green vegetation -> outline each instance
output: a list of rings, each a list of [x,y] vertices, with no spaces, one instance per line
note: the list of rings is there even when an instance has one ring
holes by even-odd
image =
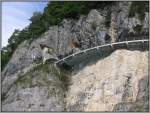
[[[43,86],[50,84],[51,84],[49,80],[48,82],[47,74],[53,74],[57,76],[57,74],[58,74],[56,70],[52,69],[53,68],[48,66],[50,65],[46,64],[41,64],[35,67],[31,70],[25,74],[20,76],[16,81],[15,84],[16,84],[21,87],[24,88],[28,87]],[[36,78],[37,79],[35,84],[34,82],[33,84],[33,78]]]
[[[64,18],[67,18],[78,19],[81,14],[85,14],[84,15],[88,14],[91,9],[102,8],[103,8],[107,5],[111,4],[113,2],[105,2],[107,1],[103,2],[93,1],[94,2],[90,1],[86,2],[87,1],[64,1],[66,2],[62,1],[56,1],[58,2],[54,1],[56,2],[50,2],[46,8],[45,7],[44,13],[43,15],[45,19],[49,24],[50,25],[56,25],[60,23]]]
[[[142,25],[138,25],[140,24],[137,25],[133,28],[135,32],[136,31],[137,33],[141,32],[142,28]]]
[[[91,24],[91,28],[95,31],[97,27],[97,25],[96,21],[93,21]]]
[[[3,70],[6,65],[11,57],[12,55],[10,49],[11,48],[7,48],[7,50],[6,52],[4,47],[3,50],[1,52],[1,70]]]
[[[48,3],[47,8],[46,6],[43,13],[37,12],[36,11],[30,19],[31,22],[29,26],[26,27],[22,30],[15,30],[11,37],[10,38],[6,47],[2,48],[1,52],[1,56],[2,66],[1,64],[2,71],[6,65],[11,57],[14,51],[15,51],[19,44],[26,40],[30,40],[30,43],[35,39],[41,36],[50,26],[57,25],[65,18],[67,19],[71,18],[74,19],[78,19],[80,15],[87,15],[91,9],[103,8],[107,5],[109,5],[113,3],[114,2],[100,1],[102,2],[94,1],[87,1],[89,2],[83,1],[52,1]]]
[[[145,111],[144,105],[136,105],[136,108],[135,106],[134,111],[138,112],[142,112]]]
[[[83,1],[51,1],[53,2],[49,2],[45,8],[43,13],[37,12],[36,11],[30,19],[31,22],[29,26],[26,27],[22,30],[21,31],[16,29],[10,38],[7,46],[2,48],[1,53],[1,69],[3,70],[6,65],[19,44],[26,40],[30,40],[30,43],[35,39],[39,37],[51,26],[55,25],[59,25],[60,23],[64,18],[69,19],[69,18],[73,19],[77,19],[81,16],[79,15],[87,15],[91,9],[98,9],[96,8],[102,9],[106,6],[111,5],[116,2],[104,1],[100,1],[102,2],[96,1],[87,1],[89,2]],[[129,17],[134,17],[137,13],[140,20],[143,20],[145,16],[145,12],[148,12],[149,8],[148,0],[147,2],[145,1],[146,2],[141,1],[143,2],[132,2],[129,12]],[[109,9],[105,18],[106,21],[105,22],[106,27],[110,27],[111,16],[111,12]],[[92,27],[94,30],[96,26],[94,22],[91,27]]]
[[[128,111],[137,112],[142,112],[146,111],[146,109],[143,102],[133,101],[135,102],[121,102],[115,105],[113,111],[118,111],[123,109],[121,108],[125,108],[128,107]]]
[[[62,86],[61,87],[64,91],[68,90],[68,87],[70,83],[70,77],[71,71],[62,69],[63,70],[58,70],[54,65],[50,64],[46,63],[48,64],[41,64],[35,67],[29,72],[24,75],[20,75],[22,76],[20,77],[16,80],[15,84],[23,88],[39,86],[39,87],[44,86],[52,86],[61,85],[58,87]],[[48,77],[49,76],[53,78],[53,77],[55,78],[56,76],[57,80],[49,80]],[[58,83],[57,81],[58,79]]]
[[[47,73],[54,72],[56,70],[51,70],[51,67],[49,70],[49,65],[51,64],[46,64],[48,63],[44,64],[41,64],[37,66],[32,69],[33,72],[36,71],[40,70]]]
[[[142,21],[144,20],[145,16],[145,12],[149,12],[149,2],[147,1],[136,1],[132,2],[132,3],[129,10],[129,17],[131,18],[135,16],[137,14],[139,19]]]

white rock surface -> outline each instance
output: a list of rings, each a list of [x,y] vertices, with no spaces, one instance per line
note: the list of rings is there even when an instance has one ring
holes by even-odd
[[[2,110],[5,111],[60,111],[64,110],[73,111],[113,111],[111,110],[120,111],[130,111],[131,109],[138,108],[142,111],[147,110],[148,102],[147,103],[148,93],[148,51],[144,52],[140,51],[118,50],[112,53],[111,55],[100,60],[94,64],[82,68],[77,72],[72,74],[69,88],[68,92],[63,92],[62,85],[61,81],[56,77],[56,73],[45,73],[40,71],[40,69],[34,71],[32,74],[37,76],[31,77],[27,75],[27,82],[32,82],[33,87],[29,87],[30,83],[24,84],[24,88],[15,85],[16,80],[20,79],[23,75],[28,73],[38,65],[45,56],[46,59],[51,58],[57,59],[60,56],[65,56],[73,52],[77,52],[82,50],[106,43],[105,37],[109,35],[113,37],[113,41],[117,40],[119,39],[114,39],[120,35],[122,41],[126,38],[125,35],[129,32],[136,32],[132,29],[137,25],[142,25],[142,31],[147,32],[149,28],[149,15],[147,12],[143,23],[136,17],[128,18],[129,8],[131,2],[117,2],[117,4],[108,8],[113,12],[109,15],[113,17],[110,20],[110,27],[106,29],[105,24],[106,19],[104,16],[107,12],[107,8],[103,10],[95,9],[91,10],[88,15],[84,16],[82,14],[78,20],[68,19],[64,19],[59,25],[50,27],[48,31],[47,31],[38,38],[30,42],[29,40],[21,43],[14,53],[12,57],[2,73],[2,95],[7,95],[2,102]],[[41,42],[52,49],[51,53],[47,55],[42,55],[42,50],[40,46]],[[49,99],[46,98],[47,94],[47,88],[57,90],[56,97],[52,96],[55,91],[51,91]],[[42,81],[42,84],[46,84],[46,82],[52,81],[56,82],[54,87],[48,84],[47,86],[43,86],[39,85],[39,81]],[[73,48],[69,46],[75,43]],[[17,94],[21,99],[17,100]],[[30,96],[26,96],[26,94],[31,94]],[[137,107],[140,103],[141,103],[140,107]],[[65,98],[64,93],[67,94]],[[107,42],[110,43],[111,39]],[[37,84],[40,86],[35,87]]]
[[[94,64],[87,66],[72,76],[72,84],[68,93],[67,94],[67,105],[68,111],[112,111],[115,105],[124,101],[127,102],[132,102],[136,101],[137,96],[139,88],[138,84],[140,80],[146,76],[148,77],[148,52],[133,51],[123,50],[118,50],[116,51],[106,58],[102,60],[100,60]]]

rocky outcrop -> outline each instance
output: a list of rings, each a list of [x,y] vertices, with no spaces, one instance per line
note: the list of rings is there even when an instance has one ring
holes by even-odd
[[[2,104],[2,111],[61,111],[65,110],[70,111],[114,111],[129,111],[141,105],[143,110],[147,110],[148,102],[143,99],[148,98],[147,85],[148,81],[145,79],[148,75],[147,52],[134,51],[120,50],[115,52],[109,56],[93,64],[72,73],[71,84],[67,92],[65,89],[65,95],[62,86],[62,81],[67,79],[56,77],[58,80],[53,79],[56,73],[46,72],[38,70],[32,70],[36,67],[41,65],[43,60],[60,59],[68,55],[88,48],[113,42],[126,40],[130,34],[135,35],[140,39],[142,38],[143,34],[146,34],[148,39],[149,23],[149,13],[146,13],[145,20],[140,21],[137,16],[130,18],[128,17],[130,2],[116,2],[116,3],[103,9],[94,9],[90,11],[88,15],[81,15],[78,20],[69,19],[65,19],[58,25],[52,26],[36,40],[27,40],[18,46],[12,57],[2,73],[2,95],[3,99]],[[29,80],[31,85],[26,84],[22,87],[18,86],[16,81],[25,76],[25,82]],[[49,48],[45,53],[41,46],[41,44]],[[50,98],[47,98],[48,91],[50,91]],[[140,27],[141,31],[137,31],[136,27]],[[57,95],[51,95],[54,91]],[[52,86],[48,83],[53,81]],[[48,80],[46,85],[44,80]],[[133,104],[141,102],[143,104]],[[39,84],[38,80],[43,82]],[[44,86],[40,86],[41,84],[45,84]],[[49,82],[49,76],[51,80]]]
[[[18,78],[9,90],[9,92],[3,97],[2,106],[2,111],[148,111],[148,105],[149,107],[148,98],[148,53],[146,50],[145,52],[124,50],[117,50],[107,57],[103,59],[99,60],[94,64],[89,62],[87,66],[77,71],[72,71],[72,75],[70,72],[64,71],[63,72],[59,70],[50,64],[43,64],[38,66],[34,68],[30,71]]]
[[[83,14],[79,19],[79,20],[64,19],[59,25],[50,27],[48,31],[43,34],[37,39],[33,41],[26,41],[20,45],[14,53],[10,61],[3,72],[2,77],[2,81],[4,78],[4,76],[12,75],[22,69],[28,66],[34,62],[36,60],[42,59],[43,55],[42,54],[42,50],[40,46],[40,44],[44,44],[53,50],[50,54],[53,59],[59,59],[72,53],[75,52],[92,47],[103,44],[113,42],[126,37],[128,37],[124,35],[129,33],[130,32],[137,32],[135,31],[134,31],[134,27],[138,26],[142,26],[142,31],[147,32],[148,32],[149,24],[149,15],[147,12],[144,21],[141,22],[137,17],[129,18],[128,19],[129,7],[131,3],[132,2],[117,2],[111,6],[107,7],[106,6],[103,10],[95,9],[91,10],[87,16],[83,16]],[[106,27],[106,21],[110,21],[110,27]],[[12,67],[14,68],[16,69],[12,69]],[[35,57],[35,59],[32,58]],[[106,17],[111,17],[109,18]],[[147,36],[148,38],[148,33]]]
[[[64,98],[65,94],[65,90],[63,81],[59,78],[59,74],[55,67],[48,64],[42,64],[33,68],[28,72],[20,76],[13,84],[10,88],[7,94],[3,95],[2,98],[2,111],[64,111],[65,107],[65,103]],[[61,73],[61,75],[65,78],[63,75],[65,73]]]
[[[148,80],[145,78],[148,78],[148,52],[133,51],[123,50],[117,50],[107,57],[102,60],[100,60],[94,64],[91,64],[83,68],[82,70],[78,71],[72,75],[72,81],[67,94],[67,105],[68,111],[114,111],[112,110],[119,111],[130,111],[130,109],[135,110],[139,108],[134,109],[129,107],[127,110],[126,106],[131,104],[134,105],[141,103],[143,111],[148,111]]]
[[[139,90],[138,91],[137,96],[135,101],[129,102],[126,101],[119,103],[116,105],[115,106],[113,111],[139,111],[137,112],[141,111],[139,112],[145,111],[145,112],[149,111],[149,101],[148,103],[149,96],[149,92],[148,94],[149,87],[148,89],[149,85],[148,76],[145,76],[139,81],[138,86]]]

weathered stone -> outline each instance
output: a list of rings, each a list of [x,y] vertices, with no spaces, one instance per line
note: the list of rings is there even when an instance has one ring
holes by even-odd
[[[117,41],[125,41],[128,34],[133,35],[137,32],[134,29],[137,25],[142,26],[141,31],[148,34],[149,28],[149,15],[147,12],[144,20],[140,21],[136,16],[132,18],[128,18],[129,9],[131,2],[117,2],[117,3],[103,9],[94,9],[90,11],[88,15],[81,15],[78,20],[69,19],[65,19],[58,25],[49,27],[49,30],[36,39],[32,41],[27,40],[20,44],[2,73],[2,97],[3,95],[2,108],[3,111],[65,111],[63,110],[72,111],[134,111],[142,110],[144,111],[148,111],[148,99],[147,82],[145,78],[148,74],[148,53],[146,52],[121,50],[116,51],[107,57],[85,67],[79,66],[80,70],[74,70],[71,77],[71,86],[69,82],[64,84],[58,79],[65,80],[70,78],[63,78],[56,76],[58,70],[45,68],[45,73],[44,73],[35,68],[42,63],[42,60],[47,63],[46,61],[56,60],[64,57],[81,50],[104,44]],[[18,79],[22,78],[24,74],[28,74],[26,80],[25,84],[21,84],[18,86],[15,84]],[[108,10],[111,11],[110,27],[106,28],[105,22]],[[40,45],[44,44],[49,50],[44,51]],[[137,39],[141,39],[143,35],[136,34]],[[82,60],[89,61],[88,56]],[[33,70],[33,75],[29,72]],[[68,88],[63,88],[69,84]],[[46,84],[52,81],[52,84]],[[53,73],[50,71],[56,71]],[[70,89],[67,92],[66,89]],[[138,107],[141,109],[136,109]]]
[[[147,87],[144,86],[147,84],[141,83],[141,79],[146,77],[147,79],[148,71],[148,52],[133,51],[123,50],[117,50],[109,56],[103,59],[98,61],[94,64],[90,63],[91,64],[85,67],[81,70],[77,71],[77,73],[72,76],[72,84],[70,87],[70,89],[67,94],[67,101],[68,111],[76,111],[80,110],[85,111],[113,111],[114,108],[117,103],[119,107],[117,107],[118,111],[130,111],[131,106],[128,104],[126,105],[125,103],[129,103],[137,101],[139,97],[140,98],[140,102],[146,102],[146,100],[142,99],[144,95],[148,95],[148,92],[147,92],[143,90]],[[81,106],[87,104],[82,109]],[[148,96],[144,98],[148,100]],[[82,97],[81,94],[86,94]],[[122,104],[118,104],[119,103],[123,103]],[[143,81],[146,80],[145,78]]]

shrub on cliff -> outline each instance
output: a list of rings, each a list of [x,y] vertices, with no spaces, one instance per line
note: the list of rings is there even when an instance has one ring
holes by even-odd
[[[129,10],[129,17],[131,17],[131,18],[135,16],[137,14],[139,19],[142,21],[145,17],[145,12],[149,12],[149,5],[148,1],[143,1],[145,2],[141,1],[143,2],[139,1],[135,1],[137,2],[132,2],[132,3]]]
[[[31,18],[30,19],[31,22],[30,25],[23,29],[22,31],[16,30],[14,32],[10,38],[8,42],[8,45],[2,49],[1,55],[2,59],[1,57],[2,64],[1,67],[3,70],[6,64],[7,64],[13,53],[15,51],[19,44],[26,40],[30,40],[32,41],[37,38],[43,33],[51,26],[53,25],[57,25],[65,18],[67,18],[78,19],[80,15],[84,15],[88,14],[91,9],[103,8],[107,5],[109,5],[113,3],[114,2],[100,1],[102,2],[94,1],[87,1],[89,2],[83,1],[53,1],[48,3],[47,7],[45,7],[43,14],[39,12],[35,12]]]

